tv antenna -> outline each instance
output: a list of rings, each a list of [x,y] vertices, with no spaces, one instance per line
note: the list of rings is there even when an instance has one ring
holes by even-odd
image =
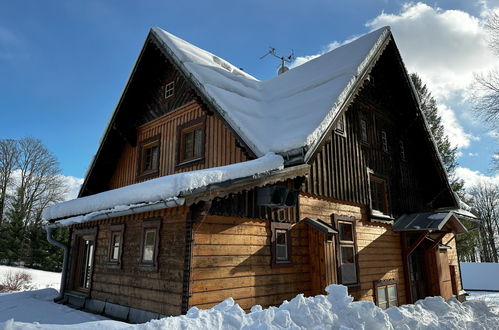
[[[267,53],[260,57],[260,59],[262,59],[269,55],[271,55],[281,60],[281,62],[280,67],[278,71],[278,75],[279,75],[289,70],[289,68],[284,64],[287,63],[291,63],[295,58],[293,49],[290,55],[286,56],[282,56],[278,55],[276,49],[273,47],[269,47],[269,49]]]

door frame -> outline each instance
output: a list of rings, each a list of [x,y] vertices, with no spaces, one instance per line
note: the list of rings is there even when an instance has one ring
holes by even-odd
[[[90,293],[93,282],[93,277],[95,261],[95,254],[97,242],[96,243],[97,233],[97,227],[92,227],[90,228],[74,229],[72,233],[71,240],[70,268],[68,272],[68,284],[69,291],[74,292],[88,296]],[[82,288],[78,286],[78,281],[79,281],[77,272],[79,272],[82,260],[81,259],[80,243],[82,238],[84,239],[93,241],[93,249],[91,252],[91,263],[88,277],[90,278],[90,282],[88,288]]]

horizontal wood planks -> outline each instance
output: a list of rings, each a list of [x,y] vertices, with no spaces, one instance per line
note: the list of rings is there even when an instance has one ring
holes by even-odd
[[[235,137],[223,123],[213,115],[207,115],[196,101],[191,101],[178,109],[141,126],[137,130],[138,142],[160,134],[160,149],[159,176],[163,176],[176,173],[226,165],[247,160],[241,148],[237,147]],[[190,121],[206,115],[205,147],[205,155],[202,161],[196,162],[192,165],[177,167],[177,127]],[[109,182],[109,190],[136,183],[139,146],[126,145],[117,164],[115,171]]]
[[[456,284],[457,284],[457,291],[459,291],[463,290],[462,285],[460,273],[460,267],[458,257],[458,253],[456,245],[456,238],[454,234],[448,234],[442,239],[442,243],[451,247],[451,249],[447,250],[448,261],[449,265],[455,266],[454,267]]]
[[[287,267],[271,268],[271,233],[269,221],[254,219],[209,215],[200,223],[195,223],[193,231],[194,241],[192,263],[189,306],[197,306],[201,308],[208,308],[215,305],[228,297],[233,297],[242,308],[247,309],[256,304],[265,306],[280,304],[282,300],[292,298],[299,293],[310,294],[311,286],[309,274],[308,231],[304,223],[295,224],[291,230],[292,252],[293,265]]]
[[[400,235],[391,231],[390,225],[387,225],[368,221],[367,210],[365,206],[351,204],[326,198],[313,197],[311,194],[300,194],[300,216],[302,219],[306,217],[319,218],[326,222],[331,223],[331,215],[336,214],[356,217],[356,226],[357,252],[359,271],[360,287],[350,290],[350,294],[357,299],[374,301],[374,281],[394,278],[398,279],[398,290],[399,304],[405,303],[405,283],[401,248]]]
[[[181,304],[183,281],[186,214],[187,210],[183,207],[148,212],[76,226],[78,228],[85,226],[98,226],[98,231],[95,250],[95,259],[90,297],[95,299],[155,312],[165,315],[177,315],[181,313]],[[161,217],[162,221],[159,238],[160,238],[157,270],[140,267],[142,224],[143,220],[157,217]],[[125,223],[122,262],[121,266],[112,265],[108,263],[109,247],[109,228],[111,224]]]

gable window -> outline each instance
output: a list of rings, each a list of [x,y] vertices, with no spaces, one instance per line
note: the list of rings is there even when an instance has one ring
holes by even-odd
[[[361,142],[366,144],[369,142],[368,139],[367,123],[365,119],[360,119],[360,128]]]
[[[141,253],[140,262],[141,266],[151,267],[152,268],[157,269],[157,262],[159,243],[159,234],[161,222],[161,218],[145,220],[142,224],[141,249]]]
[[[290,236],[291,224],[289,223],[285,223],[271,222],[271,234],[272,264],[273,267],[286,266],[291,265],[292,260],[291,257],[291,234]]]
[[[406,157],[405,150],[404,142],[401,140],[399,140],[400,157],[402,161],[406,161]]]
[[[201,160],[204,158],[205,122],[205,117],[203,117],[189,122],[178,127],[178,165],[183,165],[183,164]]]
[[[376,305],[381,308],[384,309],[391,307],[398,306],[397,279],[390,279],[386,280],[375,281],[374,284]]]
[[[173,96],[174,94],[174,88],[175,86],[174,81],[170,81],[172,82],[167,83],[164,88],[164,98],[167,99]]]
[[[381,134],[382,149],[384,152],[388,152],[388,147],[387,134],[385,130],[383,130],[382,129]]]
[[[108,258],[109,264],[114,264],[118,265],[121,264],[121,261],[123,242],[124,224],[116,224],[110,226],[109,233],[109,253]]]
[[[353,285],[358,284],[358,280],[357,269],[358,269],[355,228],[355,218],[341,215],[333,214],[333,220],[338,231],[338,270],[340,283],[346,285]]]
[[[343,136],[346,136],[345,120],[345,116],[343,113],[339,118],[337,122],[337,124],[335,130],[336,133]]]
[[[389,213],[388,200],[388,194],[386,180],[370,174],[370,187],[371,207],[373,214],[377,213],[379,214],[388,215]]]
[[[141,142],[139,147],[138,176],[139,178],[152,177],[158,175],[159,171],[160,151],[160,134],[155,136]]]

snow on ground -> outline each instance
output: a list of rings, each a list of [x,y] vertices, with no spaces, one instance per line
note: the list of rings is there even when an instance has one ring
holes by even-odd
[[[498,291],[499,291],[499,276],[491,276],[491,274],[499,274],[499,263],[481,263],[461,262],[460,265],[463,284],[463,288],[466,290]]]
[[[132,325],[116,321],[106,320],[99,316],[78,311],[51,302],[51,298],[57,293],[51,289],[9,294],[0,296],[0,330],[35,329],[120,329],[143,330],[168,329],[340,329],[499,329],[499,312],[493,310],[485,301],[478,299],[461,304],[455,298],[446,302],[440,297],[429,297],[414,304],[391,308],[384,311],[367,301],[353,302],[353,298],[347,295],[347,288],[340,285],[332,285],[326,288],[328,294],[305,298],[302,294],[289,301],[285,301],[281,306],[264,309],[255,305],[248,314],[244,311],[230,298],[209,310],[200,310],[194,307],[189,310],[187,315],[154,320],[144,324]]]
[[[35,289],[50,288],[59,289],[61,280],[61,273],[51,272],[26,268],[0,265],[0,283],[9,272],[17,273],[18,272],[24,272],[30,274],[32,278],[32,282],[29,287],[34,290]]]

